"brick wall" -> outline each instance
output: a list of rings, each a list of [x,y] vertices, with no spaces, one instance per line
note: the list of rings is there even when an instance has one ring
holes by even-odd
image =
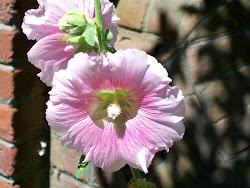
[[[114,0],[117,14],[121,19],[119,23],[119,34],[115,49],[138,48],[144,50],[156,57],[167,69],[174,85],[178,85],[184,93],[187,107],[187,112],[184,120],[186,127],[186,133],[183,140],[175,144],[168,154],[164,151],[157,153],[150,168],[146,178],[157,184],[157,188],[194,187],[248,187],[250,176],[249,167],[250,149],[249,145],[250,133],[250,64],[250,2],[246,0]],[[48,131],[44,118],[46,95],[46,88],[35,76],[37,70],[28,64],[25,55],[31,45],[20,32],[20,23],[25,9],[38,7],[33,0],[22,1],[18,0],[5,0],[0,3],[0,17],[1,21],[0,30],[0,102],[0,187],[34,187],[36,182],[42,187],[60,188],[101,187],[126,187],[126,183],[131,177],[128,166],[115,173],[106,173],[90,165],[85,175],[79,181],[74,178],[77,165],[80,155],[62,147],[59,142],[60,134],[52,131],[50,139],[50,174],[46,166],[49,153],[48,149],[42,158],[37,155],[42,140],[48,141]],[[45,179],[50,175],[50,181]],[[42,174],[35,175],[38,172]]]
[[[37,6],[35,1],[9,0],[2,0],[0,3],[0,187],[4,188],[35,187],[39,188],[44,187],[48,184],[49,174],[49,150],[44,153],[41,157],[38,153],[41,149],[40,141],[49,142],[49,130],[46,124],[44,116],[45,108],[45,103],[47,99],[47,92],[45,87],[36,76],[39,71],[27,62],[26,54],[33,42],[28,42],[24,34],[22,34],[20,27],[24,13],[28,9],[32,7]]]

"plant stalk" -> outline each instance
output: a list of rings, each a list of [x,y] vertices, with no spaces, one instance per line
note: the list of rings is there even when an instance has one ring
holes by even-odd
[[[95,7],[96,21],[98,36],[99,43],[100,47],[100,52],[104,53],[105,55],[107,51],[107,46],[105,44],[105,40],[103,28],[103,22],[102,18],[101,5],[100,0],[95,0]]]

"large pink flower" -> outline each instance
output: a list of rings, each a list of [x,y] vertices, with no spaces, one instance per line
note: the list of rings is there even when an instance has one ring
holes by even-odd
[[[172,87],[168,84],[172,81],[168,76],[167,72],[163,67],[156,59],[142,51],[134,49],[127,49],[129,50],[119,51],[114,54],[108,52],[106,56],[102,55],[98,56],[92,56],[82,53],[77,54],[69,62],[68,69],[57,72],[53,81],[53,86],[50,95],[50,99],[47,103],[48,108],[46,112],[46,117],[49,124],[55,131],[67,133],[61,138],[61,143],[66,147],[86,155],[85,162],[92,161],[94,165],[101,168],[106,171],[117,171],[126,164],[134,168],[138,168],[146,173],[149,166],[156,152],[163,150],[169,151],[174,142],[183,138],[185,128],[182,122],[185,111],[185,106],[182,93],[177,87]]]
[[[28,53],[28,60],[38,68],[42,70],[38,75],[42,81],[46,83],[49,86],[51,86],[52,80],[55,72],[61,69],[65,69],[67,66],[67,62],[73,57],[78,45],[74,45],[58,41],[58,40],[66,34],[60,31],[57,25],[59,21],[67,12],[77,10],[91,19],[95,18],[95,11],[94,0],[38,0],[39,5],[39,9],[34,9],[28,10],[25,14],[24,20],[22,26],[23,32],[27,35],[28,39],[38,41],[31,49]],[[118,17],[116,17],[115,12],[114,5],[107,0],[101,0],[103,23],[104,29],[110,29],[112,32],[114,37],[110,44],[113,45],[116,40],[117,34],[117,27]]]

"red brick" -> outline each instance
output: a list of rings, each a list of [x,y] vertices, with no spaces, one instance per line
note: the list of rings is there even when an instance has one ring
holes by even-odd
[[[3,188],[20,188],[20,186],[18,185],[12,185],[5,182],[1,180],[0,181],[0,187]]]
[[[13,16],[16,12],[17,11],[13,9],[14,7],[14,3],[15,5],[16,0],[1,0],[0,3],[0,19],[3,23],[7,24],[10,23],[10,22],[13,17]]]
[[[6,101],[13,98],[14,96],[13,97],[14,93],[13,95],[14,89],[14,74],[15,73],[4,70],[0,69],[0,86],[1,84],[0,91],[0,97],[1,99]]]
[[[17,31],[0,31],[0,61],[8,63],[12,62],[13,58],[14,51],[13,50],[14,46],[13,45],[13,40],[14,38],[17,33]]]
[[[187,61],[189,65],[193,79],[195,80],[205,79],[210,76],[220,74],[236,66],[247,64],[246,59],[250,59],[250,56],[248,52],[249,48],[249,43],[247,42],[250,38],[250,32],[247,32],[242,35],[239,35],[235,37],[227,37],[223,38],[210,42],[205,42],[191,47],[186,50]],[[235,47],[237,46],[242,46],[239,48]]]
[[[81,154],[78,153],[70,150],[66,148],[61,145],[59,140],[53,136],[51,136],[51,150],[50,161],[52,166],[55,166],[62,171],[65,171],[69,173],[74,177],[77,169],[77,167]],[[87,169],[86,173],[79,179],[84,180],[86,179],[86,174],[87,174],[89,169]]]
[[[187,33],[193,28],[202,17],[200,14],[196,13],[196,14],[185,11],[183,15],[183,17],[181,21],[179,32],[179,36],[180,38],[184,38]],[[203,0],[198,0],[190,2],[189,3],[189,7],[191,7],[196,10],[198,11],[196,12],[202,12],[202,9],[203,11],[205,5]]]
[[[189,77],[189,72],[184,62],[185,61],[182,56],[179,56],[171,62],[168,62],[172,64],[170,67],[167,63],[166,66],[167,70],[169,73],[170,78],[173,80],[171,85],[175,85],[179,87],[179,89],[183,92],[183,96],[184,95],[190,94],[194,92],[192,80]]]
[[[202,102],[205,106],[204,105],[204,110],[206,110],[207,114],[208,117],[211,122],[213,122],[222,118],[229,114],[223,109],[223,108],[218,102],[218,100],[221,100],[221,103],[223,100],[223,103],[229,100],[229,94],[225,88],[222,81],[217,81],[206,84],[197,86],[196,89],[196,90],[199,95]]]
[[[208,18],[206,23],[200,28],[193,33],[195,33],[192,37],[192,39],[215,35],[221,33],[240,28],[247,27],[249,24],[249,1],[231,1],[230,3],[226,3],[222,6],[220,8],[215,15],[210,15],[210,18]],[[195,10],[190,12],[186,11],[180,26],[180,38],[184,38],[187,33],[210,11],[217,5],[219,1],[211,1],[208,3],[202,0],[198,0],[190,2],[189,7]]]
[[[166,0],[162,1],[153,1],[152,9],[151,9],[147,26],[147,30],[150,32],[161,34],[172,39],[177,37],[177,32],[178,24],[179,24],[182,13],[182,7],[189,1],[187,0],[180,0],[176,1],[170,0]]]
[[[15,134],[14,141],[17,141],[29,136],[33,134],[37,131],[43,129],[45,125],[44,122],[45,122],[46,98],[43,96],[39,96],[41,97],[36,97],[26,102],[19,106],[18,110],[19,111],[15,114],[13,122],[14,121],[13,127],[15,131]]]
[[[184,98],[184,99],[186,106],[186,111],[184,119],[184,125],[185,123],[185,122],[192,121],[193,118],[197,116],[198,112],[199,113],[197,109],[199,108],[199,102],[196,96],[194,95],[190,95],[192,96],[188,96]]]
[[[18,106],[18,109],[8,107],[0,104],[0,137],[10,142],[13,142],[18,141],[24,138],[29,136],[38,130],[43,128],[44,126],[46,103],[46,99],[43,95],[39,97],[31,98],[24,103]]]
[[[17,153],[18,149],[16,148],[9,148],[2,144],[0,144],[0,173],[6,176],[12,176],[15,170],[14,164],[15,166],[16,160],[15,160]]]
[[[246,113],[243,117],[238,117],[237,121],[233,120],[236,122],[232,123],[232,119],[229,118],[231,117],[228,117],[219,121],[214,124],[214,129],[222,147],[226,152],[228,155],[232,155],[240,151],[241,151],[249,146],[249,143],[247,139],[250,135],[250,130],[249,126],[250,118],[250,107],[249,105],[246,109]],[[232,132],[232,129],[234,129],[234,132]]]
[[[39,70],[33,67],[32,67],[21,70],[16,70],[14,71],[15,75],[14,80],[15,88],[14,95],[16,99],[20,99],[24,97],[25,96],[26,98],[30,98],[43,95],[46,87],[45,84],[43,84],[37,76],[37,74],[39,71]]]
[[[116,12],[118,17],[120,18],[120,21],[118,23],[119,25],[130,28],[138,30],[141,30],[142,28],[143,21],[149,2],[149,0],[120,0],[117,6]]]
[[[0,31],[0,61],[6,63],[10,63],[14,60],[27,60],[27,53],[28,51],[34,43],[34,41],[28,41],[25,35],[19,31]]]
[[[40,156],[38,153],[41,148],[40,142],[45,140],[44,139],[44,138],[38,134],[36,133],[32,135],[34,136],[34,137],[23,144],[17,146],[18,150],[18,152],[16,156],[15,173],[15,174],[19,174],[24,172],[22,171],[30,171],[34,170],[36,171],[40,169],[38,168],[43,168],[41,171],[47,168],[49,164],[45,164],[41,162],[43,162],[43,157],[45,156]],[[49,148],[45,148],[46,155],[48,152]],[[32,176],[32,174],[28,174],[28,176]]]
[[[14,128],[13,127],[13,118],[15,114],[17,111],[17,109],[11,108],[0,104],[0,137],[4,139],[9,141],[13,140],[15,132]]]
[[[118,29],[119,33],[118,36],[117,41],[115,44],[116,51],[117,50],[123,49],[122,50],[129,48],[135,48],[149,52],[154,49],[155,46],[161,42],[157,39],[152,37],[152,36],[135,32],[120,28]]]
[[[13,72],[11,72],[4,70],[0,69],[0,86],[1,84],[0,91],[0,98],[5,101],[7,101],[13,98],[14,96],[16,100],[17,100],[24,97],[28,97],[40,95],[43,95],[45,89],[45,85],[41,82],[39,78],[37,77],[38,69],[34,68],[35,67],[31,67],[23,70],[18,69]]]

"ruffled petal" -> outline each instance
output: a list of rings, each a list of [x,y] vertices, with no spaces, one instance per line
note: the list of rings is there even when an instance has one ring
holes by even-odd
[[[67,11],[76,9],[77,8],[76,3],[72,0],[66,0],[62,1],[56,0],[51,1],[45,0],[39,0],[38,3],[39,3],[39,7],[38,9],[34,9],[28,10],[25,14],[24,19],[22,25],[23,32],[26,34],[28,39],[31,40],[39,40],[47,36],[58,33],[62,33],[61,32],[57,26],[57,24],[59,20]]]
[[[105,171],[116,171],[122,168],[126,163],[121,156],[121,154],[119,151],[118,138],[116,134],[116,131],[113,124],[107,122],[103,122],[105,127],[99,127],[94,124],[91,119],[88,118],[75,125],[67,132],[67,134],[61,138],[61,142],[64,146],[68,148],[82,153],[86,155],[85,162],[91,161],[94,165],[101,168]]]
[[[145,95],[142,101],[140,109],[138,113],[143,116],[158,122],[165,122],[176,123],[180,121],[184,118],[185,112],[185,108],[184,97],[182,94],[181,90],[179,90],[177,86],[171,87],[169,86],[165,88],[162,88],[162,91],[155,91],[155,93],[151,93],[147,95]]]
[[[47,103],[48,107],[46,114],[49,125],[56,130],[61,131],[67,131],[66,135],[61,138],[61,143],[68,148],[84,154],[86,157],[84,162],[92,161],[94,165],[108,171],[117,171],[126,164],[139,169],[146,173],[154,157],[156,152],[163,150],[169,151],[175,141],[182,139],[185,129],[182,120],[185,110],[182,92],[176,87],[168,86],[171,80],[162,66],[155,60],[142,51],[129,49],[128,50],[116,52],[115,54],[107,53],[107,56],[101,55],[97,56],[94,54],[78,53],[69,61],[67,69],[55,73],[52,90],[50,93],[50,101]],[[91,108],[96,108],[95,98],[97,92],[103,91],[114,91],[118,89],[125,90],[138,97],[137,110],[132,116],[128,116],[124,121],[113,121],[104,116],[100,118],[93,118]]]
[[[34,65],[42,71],[38,74],[38,75],[42,81],[46,83],[49,86],[51,86],[54,75],[54,73],[62,69],[66,69],[68,61],[74,56],[74,53],[77,47],[77,45],[73,45],[65,43],[59,41],[57,40],[63,36],[63,34],[55,34],[44,38],[38,41],[31,49],[28,53],[28,60]]]
[[[139,115],[138,116],[130,120],[126,123],[126,129],[121,145],[123,156],[128,164],[132,167],[140,169],[146,173],[147,173],[147,169],[151,163],[154,157],[155,153],[162,150],[166,150],[168,152],[169,148],[173,145],[174,141],[177,141],[183,138],[185,128],[182,122],[175,124],[162,124],[158,123]]]

